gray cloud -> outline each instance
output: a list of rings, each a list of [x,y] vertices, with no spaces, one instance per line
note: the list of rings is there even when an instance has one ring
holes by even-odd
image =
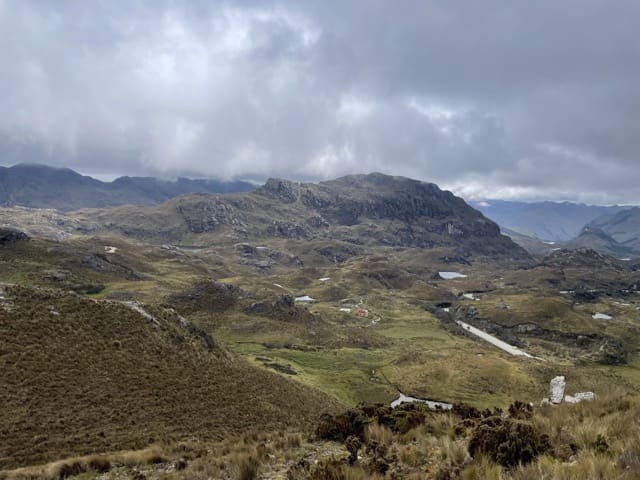
[[[89,174],[181,174],[252,177],[281,176],[309,180],[330,178],[341,174],[376,170],[434,181],[468,197],[552,198],[605,202],[639,203],[636,185],[640,184],[640,97],[636,92],[640,69],[640,49],[636,26],[640,5],[634,1],[579,0],[527,2],[492,0],[484,2],[434,1],[374,2],[294,1],[179,2],[167,0],[49,2],[34,0],[0,0],[0,163],[39,162],[70,166]]]

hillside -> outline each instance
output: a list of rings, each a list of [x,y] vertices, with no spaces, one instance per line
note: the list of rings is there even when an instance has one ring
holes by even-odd
[[[320,392],[249,364],[224,350],[216,341],[183,318],[173,308],[108,301],[97,301],[56,290],[44,290],[2,284],[0,288],[0,405],[0,469],[38,463],[72,455],[145,447],[153,442],[186,439],[219,439],[234,433],[305,425],[315,420],[321,411],[334,410],[339,404]]]
[[[497,200],[488,200],[481,202],[471,202],[473,206],[502,227],[526,235],[549,241],[566,241],[578,236],[585,225],[597,217],[607,214],[614,214],[626,208],[618,206],[600,206],[580,204],[568,202],[520,202]]]
[[[236,181],[196,180],[181,178],[170,182],[149,177],[121,177],[111,182],[103,182],[66,168],[57,168],[34,164],[20,164],[10,167],[0,167],[0,207],[20,206],[38,208],[52,208],[66,211],[94,207],[107,207],[126,204],[143,205],[157,204],[179,195],[194,192],[225,192],[250,191],[254,186],[246,182]]]

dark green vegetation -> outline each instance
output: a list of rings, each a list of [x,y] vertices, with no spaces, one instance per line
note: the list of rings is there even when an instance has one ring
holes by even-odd
[[[6,290],[26,295],[23,315],[6,311],[0,318],[0,328],[31,332],[20,345],[35,354],[36,345],[63,345],[58,363],[39,361],[41,372],[0,369],[0,386],[17,399],[23,399],[26,384],[47,385],[48,369],[55,367],[54,379],[72,358],[85,376],[96,379],[89,390],[73,390],[62,412],[86,411],[93,415],[104,405],[118,413],[98,415],[93,427],[81,419],[71,437],[64,433],[53,443],[35,443],[32,438],[46,434],[52,412],[40,404],[42,433],[35,426],[21,437],[22,426],[12,427],[14,449],[3,455],[5,465],[18,466],[65,456],[145,446],[156,441],[175,442],[187,430],[203,442],[249,428],[272,430],[302,424],[340,403],[352,407],[364,401],[388,405],[399,393],[449,402],[464,402],[481,409],[506,408],[517,398],[538,404],[554,375],[566,375],[570,394],[580,391],[638,393],[640,386],[638,291],[640,272],[635,262],[625,262],[588,250],[557,250],[538,261],[500,233],[498,227],[451,194],[429,184],[378,175],[354,176],[314,185],[272,180],[252,193],[224,195],[190,194],[151,208],[125,207],[67,213],[22,209],[0,209],[0,222],[26,231],[32,239],[17,238],[0,246],[0,281],[20,285]],[[464,321],[536,356],[537,360],[511,356],[465,331],[455,321]],[[512,437],[524,434],[518,418],[485,427],[496,429],[507,458],[512,458]],[[106,375],[136,384],[136,400],[101,393]],[[464,436],[445,436],[464,451],[464,468],[481,468],[480,460],[468,463],[467,446],[472,430]],[[119,317],[136,324],[130,339],[113,344]],[[476,457],[492,457],[490,437],[477,443]],[[218,412],[220,400],[231,382],[235,403]],[[408,432],[417,427],[409,415],[397,441],[409,445]],[[537,440],[521,447],[545,459],[548,453]],[[131,304],[135,300],[164,326],[158,329]],[[16,399],[5,418],[24,418],[25,412]],[[304,448],[346,451],[343,446],[313,442]],[[458,271],[467,277],[444,281],[437,272]],[[114,364],[122,351],[134,344],[127,363]],[[235,460],[226,459],[226,473],[234,478]],[[255,461],[237,459],[250,471]],[[89,440],[104,430],[106,440]],[[315,300],[309,303],[294,300],[305,295]],[[598,312],[612,317],[607,320],[591,317]],[[133,351],[150,353],[137,359]],[[214,339],[209,352],[205,339]],[[203,464],[213,460],[203,453]]]

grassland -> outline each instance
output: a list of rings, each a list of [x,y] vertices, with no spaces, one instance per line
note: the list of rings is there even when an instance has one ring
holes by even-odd
[[[105,238],[76,238],[62,243],[36,239],[0,249],[0,281],[24,285],[15,298],[20,310],[0,313],[3,402],[11,406],[4,414],[2,435],[13,442],[0,448],[0,466],[9,467],[38,463],[71,455],[145,447],[161,438],[172,443],[192,434],[205,443],[251,429],[278,429],[307,423],[327,409],[364,402],[388,403],[400,392],[415,396],[451,402],[466,402],[481,408],[508,406],[515,398],[536,403],[547,394],[548,380],[557,375],[566,375],[571,393],[590,390],[602,395],[615,386],[623,392],[639,392],[640,382],[638,299],[605,294],[590,302],[577,301],[559,292],[559,281],[571,283],[566,273],[547,267],[521,270],[479,261],[471,265],[443,263],[442,258],[453,255],[452,251],[386,247],[338,262],[319,255],[317,249],[284,238],[265,242],[276,261],[266,269],[242,254],[233,238],[195,248],[161,247],[111,237]],[[478,315],[506,328],[528,323],[566,334],[601,334],[620,340],[629,353],[627,365],[603,365],[589,359],[586,347],[567,346],[556,340],[521,336],[522,346],[544,360],[517,359],[453,328],[444,313],[446,303],[452,316],[459,308],[474,309]],[[212,354],[179,327],[178,313],[215,339],[217,353]],[[232,284],[243,292],[223,299],[208,291],[196,302],[193,289],[215,279],[220,284]],[[119,301],[143,301],[164,323],[159,332]],[[286,316],[271,308],[284,295],[309,295],[317,301],[288,310]],[[469,277],[445,282],[436,275],[442,270],[460,270]],[[590,318],[597,310],[614,315],[607,323]],[[116,246],[116,253],[105,254],[104,245]],[[255,304],[265,305],[266,313],[256,313]],[[300,258],[300,263],[290,264],[290,254]],[[360,309],[368,311],[367,318],[355,315]],[[88,285],[100,286],[99,291],[82,289]],[[462,297],[471,291],[478,300]],[[59,293],[74,289],[78,294]]]

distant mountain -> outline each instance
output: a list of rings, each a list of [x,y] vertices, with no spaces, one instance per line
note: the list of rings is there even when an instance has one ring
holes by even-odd
[[[621,244],[601,228],[590,226],[586,226],[577,237],[566,243],[566,248],[571,249],[581,249],[586,248],[594,250],[601,253],[620,258],[626,257],[634,255],[633,249],[627,246]]]
[[[501,233],[499,227],[461,199],[431,183],[374,173],[367,175],[353,175],[318,183],[300,183],[279,179],[271,179],[252,192],[229,194],[209,194],[195,193],[170,200],[158,206],[141,208],[124,206],[110,209],[80,211],[68,216],[49,217],[42,222],[35,212],[8,211],[5,218],[0,211],[0,222],[23,229],[36,236],[46,228],[57,238],[70,234],[114,234],[159,243],[174,243],[190,245],[234,243],[241,242],[292,241],[335,261],[354,256],[368,248],[381,247],[416,247],[428,249],[443,248],[451,250],[454,256],[464,258],[482,256],[528,262],[532,259],[527,252]]]
[[[537,238],[513,231],[507,228],[501,228],[502,233],[508,236],[517,244],[536,257],[542,257],[560,249],[562,245],[562,242],[550,241],[544,241]]]
[[[473,206],[500,225],[504,229],[509,229],[515,232],[543,240],[554,241],[564,241],[572,239],[580,234],[584,226],[599,216],[610,214],[614,214],[629,208],[620,206],[598,206],[572,203],[568,202],[542,202],[532,203],[495,200],[490,200],[479,202],[470,202]]]
[[[601,251],[608,251],[618,256],[629,255],[640,255],[640,209],[638,206],[615,213],[601,216],[591,221],[583,231],[579,237],[575,239],[573,243],[580,242],[585,246]]]
[[[103,182],[88,176],[84,176],[70,169],[34,164],[21,164],[10,167],[0,167],[0,207],[23,206],[37,208],[53,208],[66,211],[84,208],[107,207],[129,204],[142,205],[154,205],[179,195],[196,192],[215,193],[238,192],[250,191],[255,187],[248,182],[238,181],[225,182],[216,180],[179,178],[173,182],[149,177],[121,177],[111,182]]]

